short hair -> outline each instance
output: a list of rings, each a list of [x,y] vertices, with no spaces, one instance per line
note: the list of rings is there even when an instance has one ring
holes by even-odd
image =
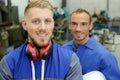
[[[53,12],[54,12],[54,9],[50,2],[47,0],[33,0],[30,2],[29,3],[26,7],[24,13],[25,16],[27,12],[30,8],[36,8],[49,9]]]
[[[72,12],[70,16],[70,20],[73,13],[84,13],[88,14],[90,23],[91,23],[92,20],[91,15],[88,11],[84,9],[78,8],[78,9]]]

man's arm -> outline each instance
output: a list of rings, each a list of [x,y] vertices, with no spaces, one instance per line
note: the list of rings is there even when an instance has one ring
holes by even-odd
[[[111,54],[106,55],[108,56],[104,56],[103,60],[101,61],[101,65],[100,68],[101,66],[101,71],[105,76],[107,80],[120,80],[120,70],[118,66],[117,61],[114,55],[111,53]]]
[[[82,73],[82,69],[78,58],[75,53],[73,53],[70,66],[69,71],[65,79],[66,80],[83,80]]]
[[[0,61],[0,80],[13,80],[13,78],[10,70],[7,64],[5,57]]]

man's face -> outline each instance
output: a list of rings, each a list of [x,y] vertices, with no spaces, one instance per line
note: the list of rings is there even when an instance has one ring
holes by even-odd
[[[70,30],[73,37],[75,41],[76,42],[82,44],[86,43],[88,41],[89,37],[89,32],[92,28],[92,23],[90,21],[90,17],[85,13],[73,13],[71,17],[71,21],[69,27]]]
[[[26,15],[26,19],[22,22],[23,26],[23,27],[28,33],[28,38],[29,42],[36,44],[38,46],[44,46],[48,44],[51,39],[52,34],[54,27],[53,12],[51,10],[47,9],[34,8],[30,8],[27,12]]]

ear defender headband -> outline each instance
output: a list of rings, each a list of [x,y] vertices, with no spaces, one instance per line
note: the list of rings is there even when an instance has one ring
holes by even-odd
[[[29,59],[32,60],[44,59],[45,60],[49,58],[52,54],[53,48],[51,43],[53,42],[50,43],[46,46],[42,47],[39,49],[35,48],[37,47],[30,43],[27,44],[27,48],[26,52],[28,52],[26,54]]]

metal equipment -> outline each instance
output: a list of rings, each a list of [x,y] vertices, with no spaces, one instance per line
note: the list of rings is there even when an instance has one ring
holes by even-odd
[[[115,33],[120,34],[120,17],[116,17],[111,20],[109,22],[108,27],[109,25],[109,30],[112,31],[117,32]]]
[[[0,0],[0,26],[1,28],[4,23],[4,25],[7,24],[11,24],[9,23],[15,24],[19,24],[18,11],[18,7],[16,6],[11,6],[11,0],[7,0],[7,5],[4,4],[6,3],[2,0],[1,2]]]
[[[56,11],[54,13],[55,27],[53,33],[53,40],[54,40],[59,43],[62,44],[67,40],[68,34],[67,36],[68,24],[68,13],[66,7],[62,7],[64,8],[56,8]]]
[[[10,46],[10,40],[14,39],[15,38],[10,39],[11,36],[10,31],[10,30],[14,29],[10,27],[12,26],[15,25],[17,25],[19,24],[18,11],[18,7],[16,6],[12,6],[11,4],[11,0],[6,0],[8,2],[6,3],[5,4],[5,0],[1,0],[0,1],[0,59],[6,54],[8,50],[5,50],[12,45],[13,45],[13,42]],[[18,32],[17,36],[19,34]],[[16,35],[15,37],[17,37]],[[17,43],[19,43],[18,41]]]

